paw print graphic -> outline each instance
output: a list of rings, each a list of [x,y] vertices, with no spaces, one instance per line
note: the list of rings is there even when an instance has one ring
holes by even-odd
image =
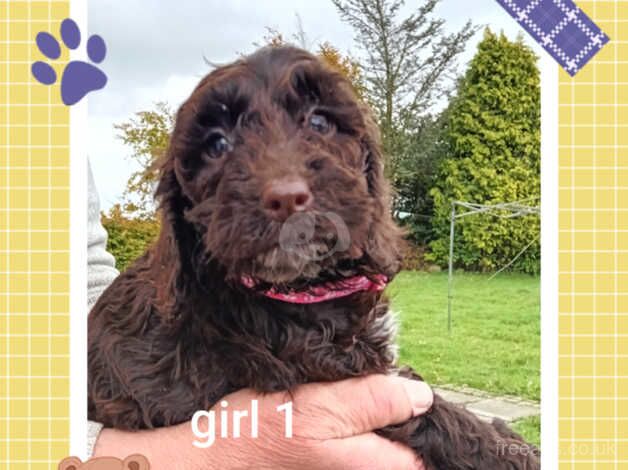
[[[70,106],[75,104],[92,91],[101,89],[107,84],[107,76],[95,64],[99,64],[104,60],[106,53],[106,46],[104,40],[98,35],[91,35],[87,41],[87,54],[91,63],[77,60],[71,61],[66,65],[62,73],[60,84],[61,97],[64,104]],[[61,46],[55,37],[46,32],[39,32],[36,37],[36,44],[43,55],[51,60],[57,60],[61,54]],[[81,42],[81,34],[77,23],[68,17],[61,24],[60,32],[63,45],[69,49],[77,49]],[[32,63],[32,73],[36,80],[45,85],[51,85],[57,83],[57,75],[55,71],[48,63],[41,61]]]

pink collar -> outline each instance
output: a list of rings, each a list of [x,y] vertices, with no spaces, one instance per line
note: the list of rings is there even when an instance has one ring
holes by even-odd
[[[273,287],[260,293],[270,298],[284,302],[300,304],[309,304],[322,302],[347,296],[357,292],[363,291],[378,292],[384,290],[388,281],[386,276],[380,274],[370,277],[359,275],[337,281],[323,283],[313,286],[301,291],[279,292]],[[254,288],[257,282],[250,277],[246,276],[241,279],[242,284],[249,288]]]

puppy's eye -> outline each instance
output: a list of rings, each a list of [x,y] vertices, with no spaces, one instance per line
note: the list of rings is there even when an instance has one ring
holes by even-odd
[[[206,143],[206,151],[207,155],[211,158],[220,158],[225,154],[232,150],[232,146],[228,139],[224,135],[217,132],[210,135]]]
[[[308,124],[311,129],[322,134],[325,134],[330,131],[331,125],[329,121],[325,115],[314,113],[309,116],[309,120]]]

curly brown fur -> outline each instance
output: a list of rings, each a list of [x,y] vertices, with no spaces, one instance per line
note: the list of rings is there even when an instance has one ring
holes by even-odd
[[[196,410],[207,409],[225,395],[247,386],[262,392],[288,390],[304,382],[336,380],[373,373],[388,373],[396,369],[394,335],[386,299],[377,292],[363,292],[318,304],[299,305],[273,300],[241,284],[242,275],[283,290],[358,274],[369,276],[380,273],[392,278],[399,269],[403,238],[391,217],[377,129],[367,108],[357,99],[348,81],[310,54],[292,47],[268,48],[208,74],[180,108],[157,190],[162,216],[162,231],[155,245],[107,289],[89,316],[89,418],[112,427],[134,429],[167,426],[188,420]],[[511,451],[510,443],[524,448],[525,442],[506,428],[485,423],[463,409],[436,397],[430,412],[403,425],[380,430],[381,434],[412,446],[430,469],[539,469],[538,456]],[[279,242],[282,226],[260,205],[260,196],[268,182],[290,175],[305,180],[313,196],[312,214],[335,213],[344,223],[350,242],[343,250],[333,250],[335,228],[328,218],[319,217],[309,242],[286,251]],[[323,132],[313,124],[312,113],[325,116],[330,126]],[[229,147],[216,146],[216,139],[224,138]]]

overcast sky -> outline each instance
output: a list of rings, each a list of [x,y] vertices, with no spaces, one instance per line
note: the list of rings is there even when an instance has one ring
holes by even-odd
[[[89,0],[89,32],[99,34],[105,39],[108,51],[102,67],[108,76],[108,83],[105,89],[89,95],[89,156],[101,200],[101,206],[105,210],[120,200],[126,182],[135,167],[129,159],[130,151],[117,139],[113,124],[125,121],[137,111],[150,109],[156,101],[166,101],[175,109],[189,94],[195,85],[209,70],[204,58],[217,63],[233,61],[239,53],[253,51],[252,43],[260,41],[266,32],[265,26],[273,27],[289,38],[296,31],[296,14],[300,16],[305,31],[312,42],[327,40],[344,52],[349,52],[358,57],[360,52],[353,39],[353,29],[340,21],[334,6],[329,0],[125,0],[123,12],[109,0]],[[447,30],[457,30],[471,17],[475,24],[488,25],[496,31],[502,30],[512,39],[523,29],[493,0],[442,0],[436,14],[446,20]],[[461,68],[473,55],[482,32],[472,39],[461,61]],[[405,8],[410,9],[423,2],[419,0],[407,0]],[[524,32],[524,40],[540,54],[540,50]]]

